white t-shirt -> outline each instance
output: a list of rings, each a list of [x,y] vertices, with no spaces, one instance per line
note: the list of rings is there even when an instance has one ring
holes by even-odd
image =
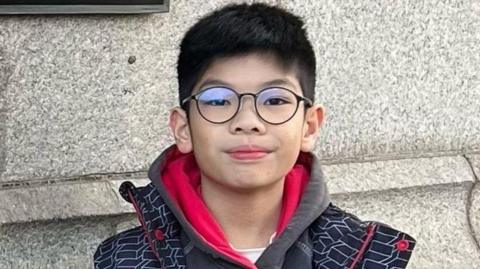
[[[233,249],[248,259],[253,263],[255,263],[261,255],[266,248],[267,247],[260,248],[256,248],[238,249],[234,248],[232,244],[229,245],[233,248],[231,249]],[[276,233],[274,233],[270,238],[269,242],[267,246],[272,243]]]

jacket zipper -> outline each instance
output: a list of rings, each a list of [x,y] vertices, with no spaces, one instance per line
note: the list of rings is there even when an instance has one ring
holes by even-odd
[[[363,256],[367,248],[373,237],[376,226],[377,225],[371,224],[370,223],[367,227],[367,235],[360,248],[360,249],[351,265],[350,265],[349,269],[354,269]]]

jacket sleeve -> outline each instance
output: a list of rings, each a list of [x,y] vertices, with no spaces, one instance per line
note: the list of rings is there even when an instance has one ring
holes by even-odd
[[[354,267],[360,269],[399,269],[406,268],[416,242],[414,238],[407,234],[383,224],[373,222],[369,225],[370,229],[370,237],[368,231],[363,245],[360,251],[361,258],[358,261],[358,266]]]

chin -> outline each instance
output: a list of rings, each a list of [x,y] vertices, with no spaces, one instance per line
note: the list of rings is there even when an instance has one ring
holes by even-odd
[[[240,180],[235,180],[231,182],[228,182],[228,187],[235,190],[243,191],[247,191],[249,192],[259,190],[270,187],[272,187],[279,181],[255,180],[244,180],[238,179]]]

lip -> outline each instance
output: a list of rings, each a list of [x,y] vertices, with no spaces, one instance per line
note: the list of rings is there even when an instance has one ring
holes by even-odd
[[[262,158],[268,155],[271,151],[266,148],[254,145],[244,145],[236,147],[235,147],[227,151],[228,155],[234,159],[241,160],[257,160]]]

